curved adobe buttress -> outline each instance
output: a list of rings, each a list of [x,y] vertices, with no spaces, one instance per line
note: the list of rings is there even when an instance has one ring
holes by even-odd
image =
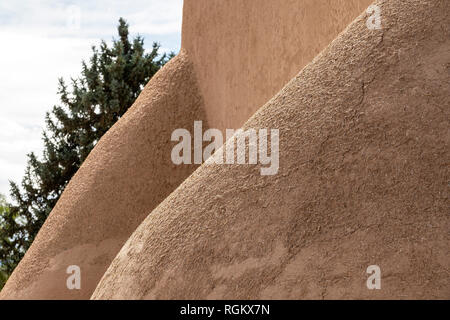
[[[382,29],[370,31],[365,24],[369,16],[364,14],[353,23],[296,77],[244,125],[245,129],[280,129],[280,168],[277,175],[260,176],[260,165],[203,165],[153,211],[136,230],[111,264],[93,294],[92,299],[257,299],[275,298],[296,299],[379,298],[450,299],[449,250],[450,245],[448,203],[450,143],[449,125],[450,113],[450,2],[446,0],[420,1],[385,0],[376,2],[382,13]],[[369,276],[366,271],[372,264],[381,268],[381,290],[369,290],[365,283]]]
[[[204,113],[202,100],[198,90],[191,63],[186,53],[182,52],[153,77],[132,107],[102,138],[70,182],[28,251],[0,293],[0,298],[13,299],[88,299],[109,264],[123,244],[152,208],[156,206],[193,172],[195,165],[175,166],[171,160],[171,132],[178,128],[187,128],[192,130],[194,120],[203,119]],[[69,265],[78,265],[81,270],[81,290],[67,290],[66,279],[70,276],[65,272]]]

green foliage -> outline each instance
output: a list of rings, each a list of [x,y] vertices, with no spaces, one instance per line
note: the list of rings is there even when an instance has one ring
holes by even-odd
[[[45,116],[47,130],[43,133],[44,151],[40,159],[34,153],[28,154],[28,164],[20,187],[11,181],[11,195],[16,204],[1,214],[0,263],[5,273],[10,274],[29,247],[68,183],[98,141],[108,130],[127,110],[133,103],[149,80],[173,55],[159,55],[159,44],[154,43],[151,52],[145,52],[143,37],[137,36],[130,43],[127,23],[121,17],[118,28],[119,38],[113,41],[111,48],[103,40],[98,48],[93,47],[89,62],[82,61],[81,77],[71,80],[70,88],[61,78],[59,82],[59,93],[61,103]]]
[[[6,218],[10,216],[9,204],[7,204],[6,200],[4,196],[5,195],[0,194],[0,249],[1,251],[3,247],[3,243],[8,240],[6,236],[5,237],[6,233],[5,231],[9,228],[7,226],[7,222]],[[7,268],[4,263],[0,260],[0,290],[2,289],[8,278],[8,275]]]
[[[8,273],[0,268],[0,291],[3,288],[6,283],[6,282],[8,278]]]

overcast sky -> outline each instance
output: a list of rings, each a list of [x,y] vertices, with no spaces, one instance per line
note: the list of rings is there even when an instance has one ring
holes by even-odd
[[[52,106],[58,103],[57,89],[58,77],[68,79],[79,76],[81,68],[81,61],[90,57],[92,45],[98,44],[101,38],[110,43],[113,36],[117,37],[117,25],[119,17],[124,17],[129,23],[131,36],[138,33],[144,37],[146,48],[150,48],[153,41],[159,42],[164,51],[179,51],[181,40],[182,0],[145,0],[115,1],[111,0],[79,1],[28,0],[22,1],[0,0],[0,135],[0,193],[9,197],[9,180],[20,182],[26,166],[26,154],[34,150],[40,156],[42,149],[42,134],[45,112],[51,110]]]

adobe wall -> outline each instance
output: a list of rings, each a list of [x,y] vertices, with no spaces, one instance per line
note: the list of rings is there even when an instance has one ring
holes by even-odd
[[[182,45],[189,53],[193,61],[201,92],[205,102],[207,119],[212,128],[238,128],[276,93],[339,34],[351,22],[371,4],[372,0],[235,0],[228,1],[219,0],[184,0]]]
[[[450,299],[449,248],[450,244],[448,204],[450,91],[450,26],[449,22],[450,2],[446,0],[377,0],[383,15],[383,29],[370,31],[366,26],[368,15],[362,15],[323,52],[246,123],[244,129],[278,128],[280,133],[280,171],[274,176],[260,176],[260,165],[203,165],[153,211],[135,231],[113,261],[94,292],[92,299],[405,299]],[[370,276],[366,270],[374,264],[381,269],[381,290],[371,290],[367,285]]]
[[[182,52],[153,77],[134,104],[118,122],[104,135],[65,189],[61,197],[39,232],[32,245],[0,293],[0,298],[9,299],[88,299],[112,260],[130,235],[146,216],[198,167],[197,165],[176,166],[171,160],[171,132],[181,127],[192,131],[195,120],[204,118],[202,100],[199,94],[191,64],[186,54]],[[80,266],[81,272],[81,290],[67,290],[66,279],[70,276],[65,272],[70,265]]]
[[[175,166],[169,158],[174,144],[170,142],[171,132],[179,127],[191,130],[195,119],[207,122],[203,127],[229,128],[239,128],[244,122],[332,40],[369,4],[368,0],[186,0],[183,21],[183,52],[159,72],[149,83],[133,106],[99,142],[67,187],[29,250],[0,294],[0,298],[19,299],[88,299],[100,279],[124,243],[143,219],[189,176],[198,166]],[[82,274],[82,290],[68,290],[66,286],[66,268],[70,265],[80,265]]]

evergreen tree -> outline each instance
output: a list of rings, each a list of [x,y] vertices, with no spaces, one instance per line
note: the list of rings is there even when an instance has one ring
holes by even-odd
[[[4,230],[7,230],[8,228],[6,224],[7,223],[5,219],[2,217],[8,217],[9,215],[9,204],[7,204],[6,200],[4,196],[5,195],[0,194],[0,248],[1,248],[3,244],[4,234]],[[8,274],[7,265],[3,262],[5,261],[0,261],[0,290],[2,289],[8,278]]]
[[[70,89],[63,80],[59,78],[59,87],[60,105],[54,106],[52,111],[46,114],[46,124],[47,130],[43,132],[44,151],[40,160],[34,153],[28,154],[28,162],[21,188],[15,183],[11,182],[11,195],[16,203],[0,216],[0,264],[7,273],[11,273],[29,247],[68,183],[101,137],[127,110],[133,103],[149,80],[173,55],[159,55],[159,44],[154,43],[151,52],[146,53],[144,49],[144,39],[138,36],[129,42],[128,24],[121,17],[118,28],[119,38],[113,41],[111,48],[103,40],[98,48],[94,47],[89,63],[82,62],[81,77],[72,79]]]

